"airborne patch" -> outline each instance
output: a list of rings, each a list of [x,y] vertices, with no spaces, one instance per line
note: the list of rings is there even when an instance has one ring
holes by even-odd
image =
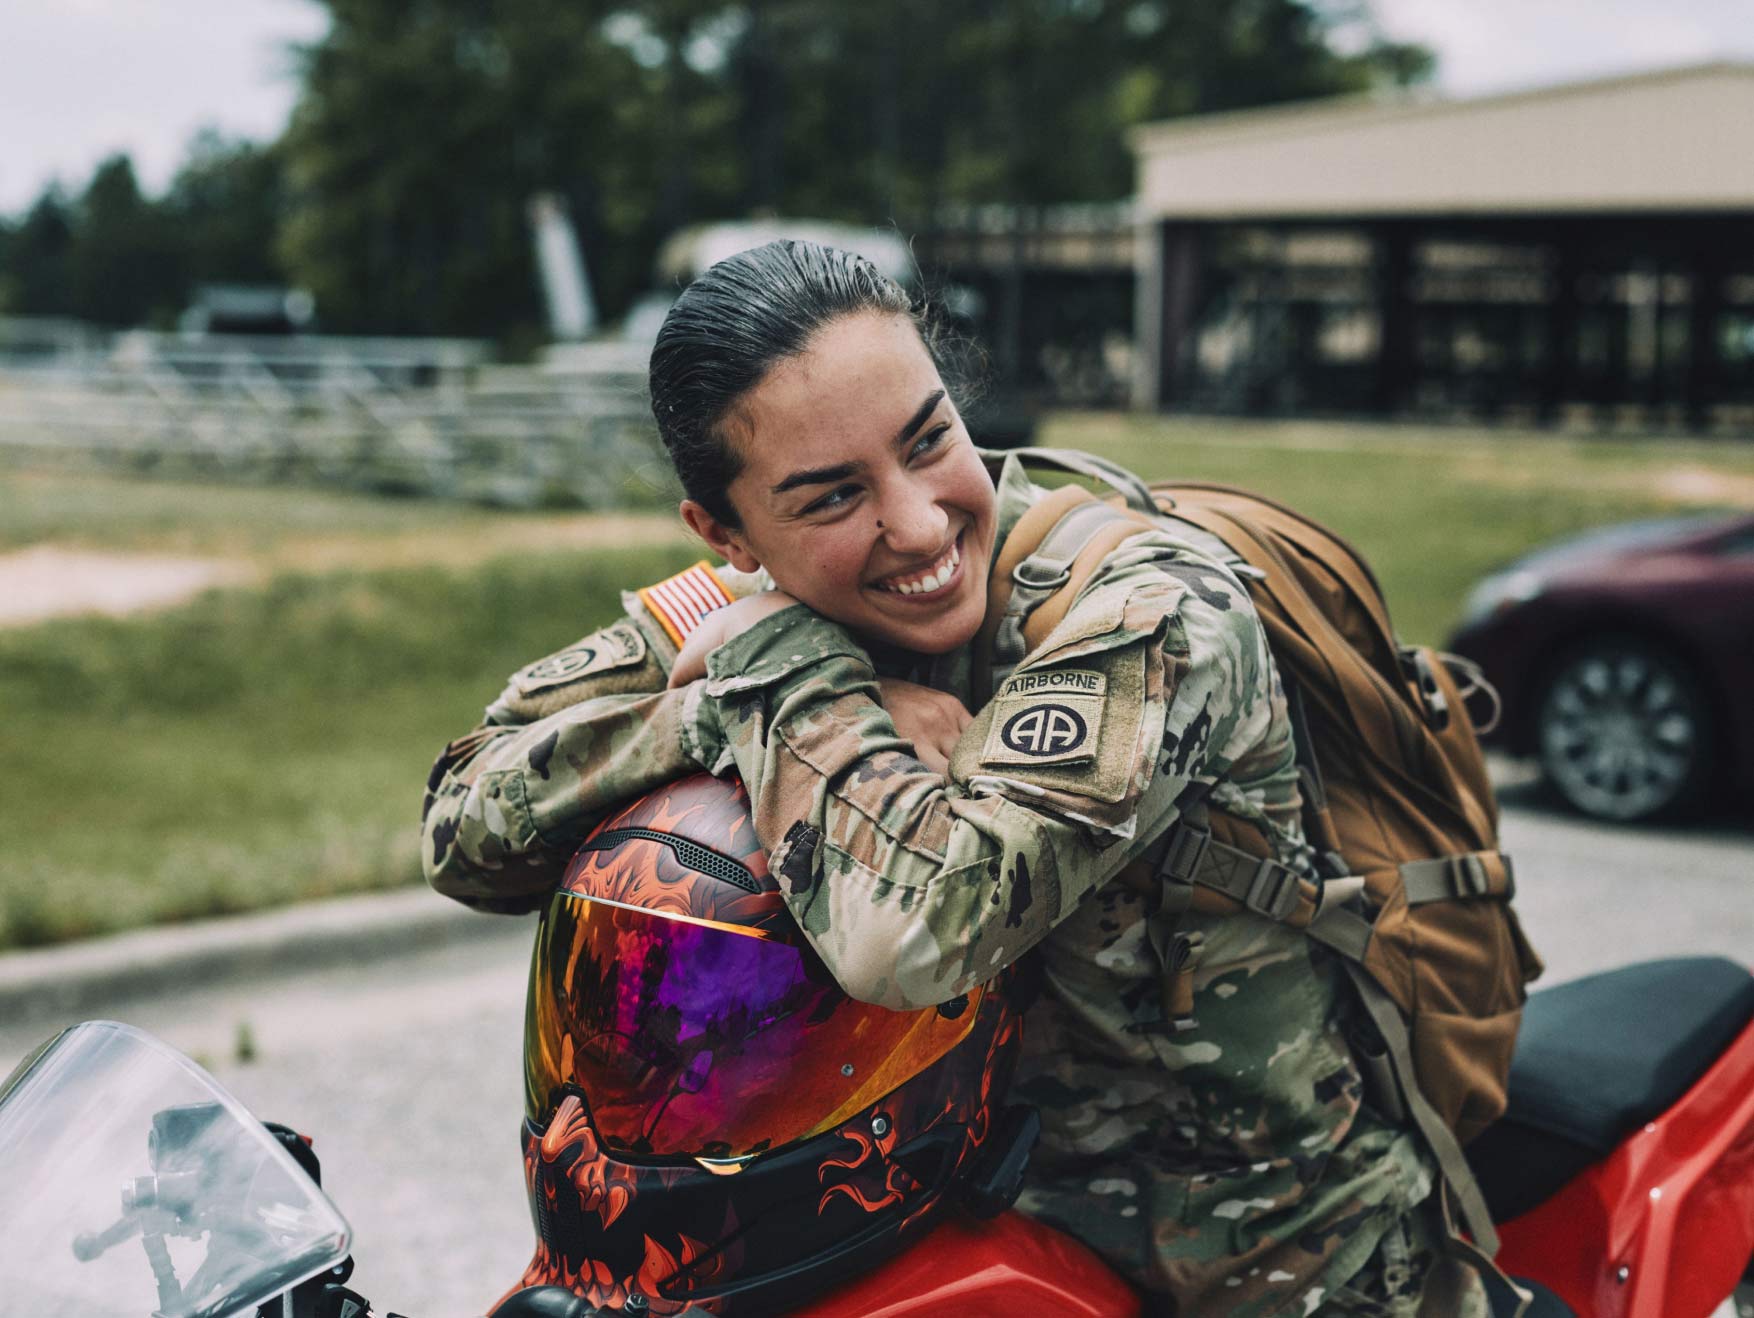
[[[1053,765],[1094,759],[1105,705],[1106,682],[1102,674],[1075,670],[1043,670],[1011,677],[994,702],[994,716],[980,757],[982,765]]]
[[[1046,695],[1050,693],[1070,695],[1103,696],[1107,688],[1106,677],[1101,673],[1087,670],[1065,669],[1050,669],[1024,673],[1011,677],[998,693],[1000,698],[1021,695]]]
[[[596,633],[569,647],[534,663],[519,671],[512,680],[519,694],[526,697],[541,691],[575,682],[583,678],[638,664],[646,657],[646,641],[634,624],[624,621]]]

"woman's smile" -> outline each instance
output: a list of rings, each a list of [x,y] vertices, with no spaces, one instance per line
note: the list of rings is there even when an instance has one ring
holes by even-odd
[[[960,584],[962,559],[960,547],[962,535],[960,531],[948,548],[924,570],[914,569],[894,574],[872,583],[873,589],[919,603],[933,603],[941,601],[947,593]]]

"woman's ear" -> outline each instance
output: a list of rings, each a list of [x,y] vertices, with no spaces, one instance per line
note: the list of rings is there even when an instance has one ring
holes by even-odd
[[[762,564],[750,550],[742,533],[722,523],[700,503],[691,499],[684,499],[679,506],[680,515],[687,526],[716,554],[740,572],[750,573],[760,571]]]

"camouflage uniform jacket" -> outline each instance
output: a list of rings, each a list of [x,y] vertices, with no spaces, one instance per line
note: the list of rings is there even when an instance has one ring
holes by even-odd
[[[1164,1019],[1162,958],[1173,930],[1150,893],[1110,879],[1172,822],[1189,793],[1260,825],[1285,863],[1305,865],[1288,711],[1258,620],[1221,544],[1193,528],[1172,522],[1113,551],[1042,645],[1005,674],[957,746],[948,781],[919,763],[878,702],[878,676],[908,677],[974,703],[969,649],[929,659],[869,653],[846,629],[800,606],[772,615],[714,652],[704,681],[661,690],[674,649],[630,595],[629,617],[520,672],[477,731],[448,747],[428,784],[423,860],[435,888],[468,903],[517,907],[545,895],[583,833],[618,803],[690,771],[738,772],[750,793],[757,830],[797,921],[849,994],[902,1009],[943,1002],[1039,946],[1047,993],[1031,1014],[1021,1095],[1042,1107],[1045,1131],[1025,1209],[1070,1228],[1181,1313],[1412,1312],[1348,1303],[1388,1246],[1405,1245],[1411,1208],[1430,1194],[1430,1169],[1410,1136],[1374,1116],[1347,1047],[1338,973],[1304,936],[1254,916],[1183,916],[1173,929],[1204,933],[1192,1031],[1174,1032]],[[1009,458],[997,471],[999,541],[1041,492]]]

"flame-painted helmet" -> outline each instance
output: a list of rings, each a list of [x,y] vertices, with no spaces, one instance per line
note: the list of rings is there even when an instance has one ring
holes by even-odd
[[[798,933],[769,874],[741,784],[701,775],[667,785],[604,822],[578,850],[537,931],[526,1026],[525,1171],[539,1243],[520,1285],[563,1285],[598,1307],[637,1313],[770,1314],[822,1292],[894,1252],[941,1208],[958,1200],[980,1212],[997,1212],[1014,1196],[1037,1126],[1032,1110],[1000,1107],[1019,1045],[1019,1016],[1009,977],[937,1007],[901,1013],[854,1001],[842,992]]]

